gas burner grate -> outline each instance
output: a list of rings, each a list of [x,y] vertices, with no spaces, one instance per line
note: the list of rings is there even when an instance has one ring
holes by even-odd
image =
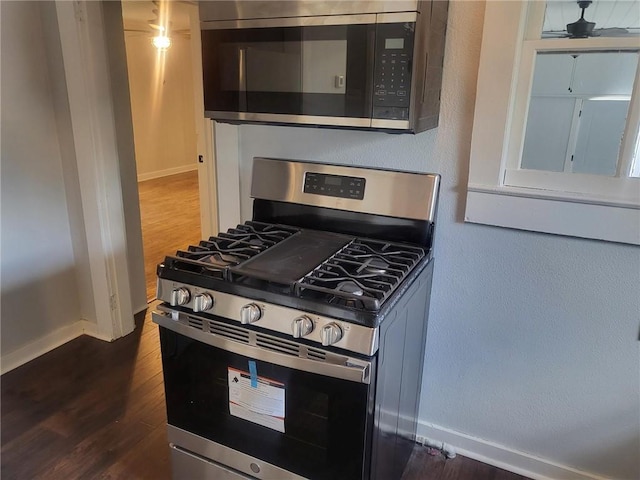
[[[425,255],[424,249],[415,247],[366,239],[355,239],[307,275],[297,284],[298,292],[303,296],[312,292],[319,292],[326,295],[326,299],[329,303],[356,309],[379,310],[382,304],[398,286],[404,278]]]
[[[299,231],[296,228],[253,221],[249,221],[236,227],[205,240],[200,241],[198,245],[191,245],[185,250],[178,250],[175,256],[169,256],[165,258],[165,265],[171,269],[188,271],[220,279],[228,279],[228,267],[236,266],[275,245]]]
[[[238,225],[235,229],[230,229],[225,233],[219,234],[220,238],[224,239],[230,242],[230,247],[245,246],[255,249],[266,249],[287,238],[299,230],[281,225],[276,225],[257,222],[246,222],[244,225]]]

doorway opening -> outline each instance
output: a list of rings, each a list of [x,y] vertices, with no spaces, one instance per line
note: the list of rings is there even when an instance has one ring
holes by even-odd
[[[131,104],[143,242],[147,302],[156,298],[156,266],[167,256],[201,240],[200,199],[198,176],[196,122],[194,99],[194,72],[190,28],[190,8],[194,8],[192,2],[146,1],[122,1],[122,8]]]

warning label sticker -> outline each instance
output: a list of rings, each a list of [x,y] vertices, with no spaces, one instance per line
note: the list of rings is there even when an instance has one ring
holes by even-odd
[[[285,387],[282,383],[263,377],[257,376],[254,371],[248,373],[228,366],[229,404],[229,410],[231,415],[238,417],[280,432],[284,433],[285,403]]]

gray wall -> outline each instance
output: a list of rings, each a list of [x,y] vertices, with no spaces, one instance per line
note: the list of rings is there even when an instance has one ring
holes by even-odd
[[[1,2],[2,139],[1,188],[1,226],[2,234],[1,257],[1,303],[2,307],[1,348],[4,355],[59,329],[77,322],[81,315],[77,287],[74,253],[64,180],[62,160],[56,122],[50,73],[47,67],[47,54],[40,6],[34,2]]]
[[[441,173],[443,179],[436,235],[436,261],[420,420],[566,465],[618,479],[639,478],[639,409],[638,318],[640,310],[640,249],[630,246],[462,223],[484,6],[482,2],[452,2],[450,10],[440,128],[416,136],[306,128],[243,126],[239,128],[243,220],[251,217],[249,191],[251,160],[256,155]]]
[[[2,112],[1,231],[1,297],[2,305],[1,346],[4,372],[86,331],[94,331],[97,315],[90,266],[86,231],[77,162],[55,2],[4,2],[0,3],[1,12]],[[117,126],[118,165],[123,189],[131,295],[134,308],[139,311],[146,307],[140,224],[131,122],[120,121]],[[130,115],[119,2],[105,5],[106,25],[110,38],[111,84],[115,111],[125,117]]]

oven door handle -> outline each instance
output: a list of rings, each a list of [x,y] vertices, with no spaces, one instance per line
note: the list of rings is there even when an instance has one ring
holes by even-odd
[[[261,337],[270,340],[267,344],[281,340],[277,337],[256,332],[247,328],[248,337],[248,343],[214,333],[204,331],[182,322],[192,317],[176,311],[168,312],[153,311],[152,316],[152,321],[160,326],[187,337],[207,344],[214,347],[253,359],[289,368],[359,383],[370,384],[372,362],[365,360],[334,354],[328,351],[326,360],[308,358],[269,349],[257,344],[257,339]],[[208,320],[201,317],[194,317],[204,325]],[[290,344],[294,342],[286,342]]]

